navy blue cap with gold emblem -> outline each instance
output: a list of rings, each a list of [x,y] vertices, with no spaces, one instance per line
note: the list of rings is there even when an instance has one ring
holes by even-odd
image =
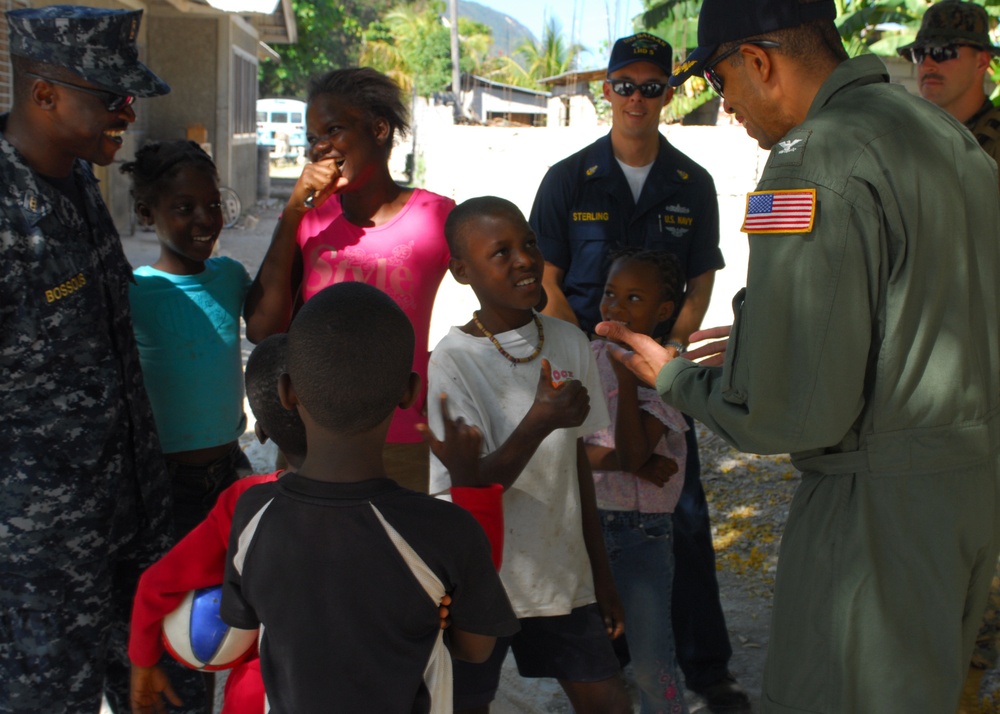
[[[702,73],[705,64],[722,44],[755,37],[778,30],[798,26],[814,20],[837,18],[834,0],[821,0],[817,2],[801,3],[797,0],[704,0],[699,16],[698,31],[698,46],[684,61],[676,66],[669,81],[671,86],[680,86],[691,76]]]
[[[648,33],[639,33],[634,35],[616,40],[613,47],[608,68],[608,75],[634,62],[649,62],[661,68],[669,76],[673,66],[673,53],[670,44],[664,40]]]
[[[170,87],[138,59],[137,37],[142,11],[117,10],[70,5],[54,5],[43,7],[7,11],[10,54],[66,68],[91,83],[120,94],[129,94],[139,97],[151,97],[169,93]]]

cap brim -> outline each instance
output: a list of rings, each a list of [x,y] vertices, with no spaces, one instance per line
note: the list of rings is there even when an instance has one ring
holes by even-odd
[[[677,87],[683,84],[686,80],[692,76],[701,74],[705,65],[718,48],[718,45],[710,45],[708,46],[700,46],[690,53],[685,60],[674,67],[673,73],[669,80],[669,85],[673,87]]]
[[[89,81],[121,94],[130,94],[141,98],[165,95],[171,91],[170,86],[160,78],[151,70],[141,62],[137,62],[127,67],[113,68],[89,69],[83,77]]]

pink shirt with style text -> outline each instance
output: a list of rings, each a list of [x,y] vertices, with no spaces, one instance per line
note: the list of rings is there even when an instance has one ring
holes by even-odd
[[[448,265],[449,253],[443,230],[446,217],[455,204],[453,200],[422,189],[415,189],[403,209],[388,222],[380,226],[362,227],[350,223],[343,215],[339,197],[335,196],[305,215],[300,225],[297,237],[303,260],[302,299],[307,300],[324,288],[337,283],[351,281],[364,282],[386,292],[405,312],[414,327],[415,347],[413,370],[422,377],[422,397],[408,410],[397,410],[386,439],[390,443],[416,443],[422,438],[415,428],[415,424],[427,422],[423,413],[426,395],[429,328],[434,299]]]

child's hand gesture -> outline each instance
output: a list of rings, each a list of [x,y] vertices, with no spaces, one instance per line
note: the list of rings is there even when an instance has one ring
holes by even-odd
[[[589,396],[586,389],[579,380],[568,380],[557,385],[553,383],[551,363],[546,359],[542,359],[539,379],[534,402],[529,412],[536,421],[538,427],[548,433],[560,428],[571,428],[581,425],[590,412]]]
[[[447,394],[442,392],[440,396],[440,405],[444,428],[444,440],[438,440],[429,427],[423,424],[417,426],[433,454],[440,460],[450,474],[452,485],[458,487],[479,486],[478,479],[480,453],[482,442],[482,434],[477,427],[466,423],[462,417],[451,420],[447,404]]]
[[[174,691],[168,677],[158,665],[143,667],[132,665],[130,687],[131,711],[135,714],[158,714],[165,713],[167,709],[164,698],[177,707],[183,706],[183,702]]]
[[[639,478],[645,480],[657,487],[662,488],[672,476],[678,472],[678,466],[675,461],[658,454],[653,454],[634,474]]]
[[[324,158],[320,157],[305,165],[301,174],[292,191],[288,205],[305,210],[321,205],[328,198],[338,192],[347,185],[348,181],[341,173],[340,168],[334,158]]]

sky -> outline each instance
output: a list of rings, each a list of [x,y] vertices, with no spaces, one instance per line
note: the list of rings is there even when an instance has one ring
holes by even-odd
[[[581,56],[580,69],[591,69],[606,66],[610,48],[609,39],[630,35],[633,31],[632,19],[643,11],[642,0],[475,0],[481,4],[495,9],[515,19],[532,31],[536,38],[541,39],[545,18],[550,15],[554,16],[561,22],[565,38],[570,39],[575,17],[576,41],[590,50]]]

